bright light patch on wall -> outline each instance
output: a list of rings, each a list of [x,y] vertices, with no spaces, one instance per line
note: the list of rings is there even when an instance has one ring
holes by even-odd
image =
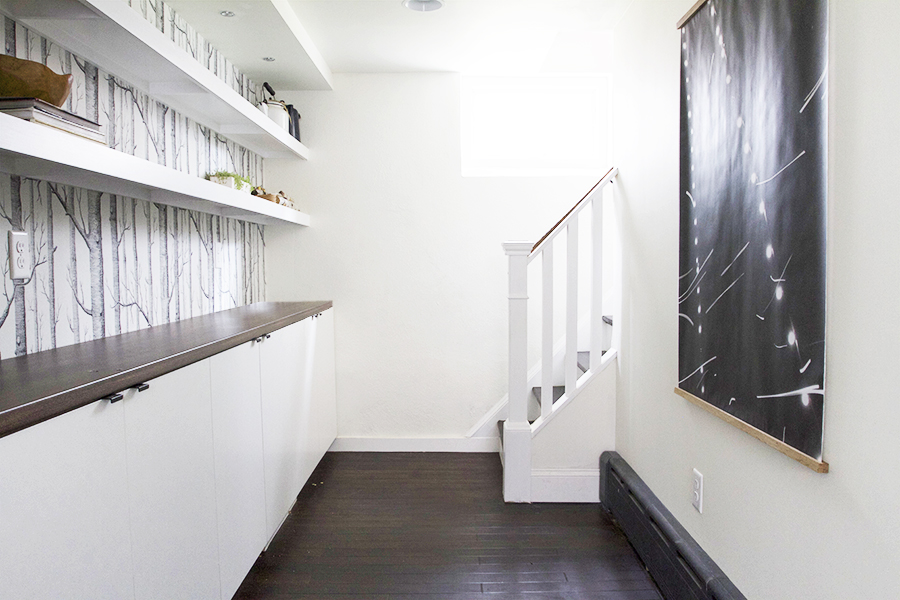
[[[467,177],[490,176],[554,176],[601,175],[609,168],[609,78],[604,76],[592,77],[546,76],[538,77],[499,77],[463,76],[461,87],[461,153],[462,175]]]

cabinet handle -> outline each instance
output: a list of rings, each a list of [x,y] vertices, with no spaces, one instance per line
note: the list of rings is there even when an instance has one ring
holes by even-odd
[[[114,403],[119,401],[123,399],[123,397],[124,397],[122,393],[115,393],[101,398],[101,400],[106,400],[110,402],[110,403]]]
[[[271,338],[271,334],[266,334],[265,337],[265,339],[267,339]]]
[[[254,340],[257,344],[262,342],[264,338],[263,337],[259,337]]]
[[[138,391],[136,392],[141,392],[145,391],[150,388],[149,383],[144,382],[135,385],[130,388],[131,389],[135,389]]]

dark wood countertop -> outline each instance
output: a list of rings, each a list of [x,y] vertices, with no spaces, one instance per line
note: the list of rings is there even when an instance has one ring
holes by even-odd
[[[332,301],[311,302],[265,302],[223,311],[137,331],[0,361],[0,437],[10,434],[206,358],[331,308]]]

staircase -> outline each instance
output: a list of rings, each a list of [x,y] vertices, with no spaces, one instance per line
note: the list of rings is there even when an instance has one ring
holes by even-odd
[[[482,421],[500,420],[501,457],[504,467],[504,499],[508,502],[564,501],[569,502],[598,501],[599,481],[598,459],[602,451],[615,449],[615,370],[606,368],[617,363],[617,333],[613,327],[615,311],[604,316],[604,304],[618,305],[617,260],[606,255],[619,253],[604,237],[604,215],[611,207],[605,198],[614,203],[617,169],[611,169],[538,243],[512,242],[503,243],[509,262],[509,394]],[[537,323],[529,323],[529,266],[540,269],[540,309]],[[540,332],[540,359],[528,369],[528,326]],[[553,251],[565,239],[565,278],[554,277],[557,260]],[[554,306],[556,296],[565,296],[564,307]],[[554,331],[554,324],[564,323],[561,332]]]

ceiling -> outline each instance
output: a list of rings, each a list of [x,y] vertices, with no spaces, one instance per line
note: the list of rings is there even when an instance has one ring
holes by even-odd
[[[254,80],[271,82],[280,91],[295,89],[331,89],[331,73],[369,73],[434,71],[507,75],[563,73],[600,73],[608,71],[612,58],[612,30],[629,6],[632,0],[446,0],[442,9],[431,12],[414,12],[403,7],[400,0],[169,0],[169,4]],[[237,13],[232,19],[219,16],[221,9]],[[263,56],[275,57],[275,62],[262,61]]]

